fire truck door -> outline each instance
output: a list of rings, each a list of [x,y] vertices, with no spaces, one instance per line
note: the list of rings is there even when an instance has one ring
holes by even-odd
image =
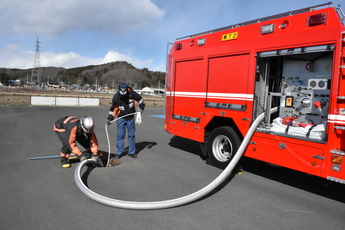
[[[245,111],[247,106],[247,101],[252,99],[252,95],[247,94],[248,81],[249,61],[249,54],[240,54],[242,55],[237,55],[218,57],[209,59],[209,70],[207,94],[207,106],[212,107],[224,109]]]
[[[200,122],[201,111],[204,106],[205,98],[206,82],[205,71],[203,71],[204,63],[203,65],[204,59],[192,59],[194,60],[177,61],[175,65],[175,73],[173,93],[173,105],[172,114],[173,118],[177,120],[177,123],[181,123],[182,126],[178,125],[175,129],[174,127],[176,136],[181,131],[181,136],[185,136],[185,132],[193,133],[193,140],[203,140],[203,134],[199,128]],[[176,130],[177,129],[181,129],[180,131]]]

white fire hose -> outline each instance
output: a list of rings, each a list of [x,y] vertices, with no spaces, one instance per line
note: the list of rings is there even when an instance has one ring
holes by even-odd
[[[110,144],[108,132],[108,130],[107,126],[119,119],[123,118],[128,116],[137,114],[136,119],[136,123],[140,124],[141,122],[141,112],[139,111],[140,112],[136,112],[125,115],[112,120],[113,121],[109,121],[111,122],[107,124],[106,123],[105,128],[107,138],[108,146],[108,157],[106,167],[108,167],[111,153],[110,148],[111,145]]]
[[[255,130],[260,123],[263,118],[265,114],[263,113],[257,117],[251,126],[246,135],[238,150],[233,158],[229,164],[219,176],[209,184],[205,187],[189,195],[184,196],[179,198],[168,200],[147,202],[127,201],[122,200],[118,200],[103,196],[94,192],[87,187],[83,182],[81,178],[81,171],[85,165],[92,164],[94,165],[96,163],[94,159],[89,159],[82,162],[76,167],[74,177],[77,186],[86,196],[95,201],[108,206],[125,209],[144,210],[164,209],[171,208],[188,204],[201,198],[205,196],[215,189],[228,178],[243,154]],[[270,110],[271,114],[277,111],[277,107]]]

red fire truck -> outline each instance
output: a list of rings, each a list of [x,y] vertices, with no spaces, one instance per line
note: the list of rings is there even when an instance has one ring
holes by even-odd
[[[345,184],[345,36],[344,13],[340,5],[335,7],[330,3],[310,7],[246,22],[177,39],[174,44],[170,44],[167,62],[165,122],[165,130],[171,134],[199,142],[203,153],[215,166],[224,167],[229,164],[254,120],[263,112],[266,116],[256,130],[245,151],[244,156],[336,181]],[[278,107],[277,113],[269,114],[270,109]]]

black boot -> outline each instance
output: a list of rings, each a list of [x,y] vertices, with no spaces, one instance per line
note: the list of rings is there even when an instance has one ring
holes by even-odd
[[[68,158],[62,157],[61,158],[61,164],[63,168],[68,168],[72,166],[70,164]]]

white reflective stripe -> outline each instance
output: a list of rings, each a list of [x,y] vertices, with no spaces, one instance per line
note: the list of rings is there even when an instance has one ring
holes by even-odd
[[[251,94],[241,94],[225,93],[208,93],[208,98],[223,99],[227,99],[244,100],[253,100],[253,95]]]
[[[207,94],[207,98],[218,99],[226,99],[241,100],[252,101],[253,99],[253,94],[245,94],[227,93],[208,93],[206,94],[206,92],[181,92],[175,91],[177,92],[168,92],[170,93],[174,93],[176,97],[187,97],[206,98],[206,96]]]
[[[345,124],[345,115],[341,115],[329,114],[328,117],[328,122],[330,123],[334,123]]]
[[[206,93],[204,92],[173,92],[171,93],[175,93],[175,96],[184,97],[206,97]]]
[[[338,121],[333,121],[329,120],[328,123],[334,123],[341,124],[345,124],[345,121],[341,121],[337,120]]]

